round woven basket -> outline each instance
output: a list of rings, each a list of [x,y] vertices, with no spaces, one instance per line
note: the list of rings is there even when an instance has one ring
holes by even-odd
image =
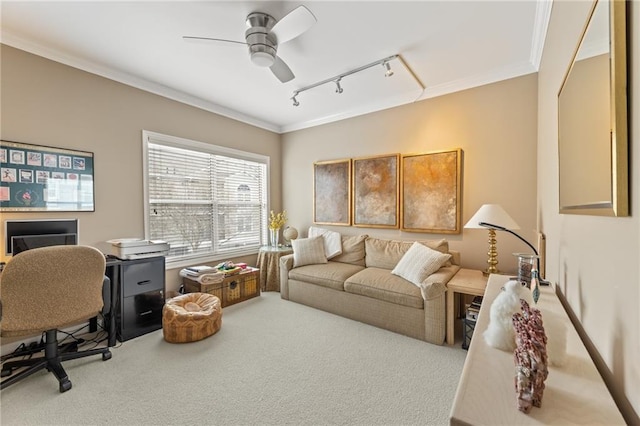
[[[213,295],[205,293],[188,293],[168,300],[165,304],[163,310],[163,334],[166,341],[173,343],[183,343],[201,340],[214,334],[221,328],[222,322],[222,311],[220,299]]]

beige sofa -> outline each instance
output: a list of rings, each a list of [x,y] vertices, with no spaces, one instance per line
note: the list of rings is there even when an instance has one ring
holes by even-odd
[[[280,290],[282,298],[299,303],[425,341],[440,345],[444,343],[446,331],[445,300],[446,284],[460,268],[460,253],[449,249],[447,240],[419,241],[432,249],[451,254],[450,261],[424,280],[421,288],[391,272],[414,242],[386,240],[360,235],[356,236],[341,236],[343,253],[324,263],[294,267],[294,254],[280,258]]]

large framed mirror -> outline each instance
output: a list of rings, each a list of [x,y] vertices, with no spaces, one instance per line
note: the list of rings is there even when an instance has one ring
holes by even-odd
[[[593,5],[583,33],[561,87],[558,96],[559,209],[560,213],[611,216],[629,216],[628,169],[627,84],[626,5],[624,0],[596,0]]]

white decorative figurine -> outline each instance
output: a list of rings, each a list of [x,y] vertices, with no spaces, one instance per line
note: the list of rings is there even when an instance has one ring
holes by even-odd
[[[504,284],[503,290],[495,299],[490,308],[490,319],[488,327],[483,334],[483,336],[488,345],[501,350],[512,352],[516,347],[515,336],[515,332],[513,328],[512,319],[513,314],[521,311],[520,299],[524,299],[531,304],[531,292],[518,281],[512,280]]]

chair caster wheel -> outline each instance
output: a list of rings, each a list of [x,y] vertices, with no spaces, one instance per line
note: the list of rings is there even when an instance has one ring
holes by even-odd
[[[111,352],[106,352],[102,354],[102,360],[104,361],[108,360],[112,358],[112,356]]]
[[[72,388],[72,383],[70,380],[66,380],[61,382],[60,383],[59,389],[60,393],[66,392]]]

